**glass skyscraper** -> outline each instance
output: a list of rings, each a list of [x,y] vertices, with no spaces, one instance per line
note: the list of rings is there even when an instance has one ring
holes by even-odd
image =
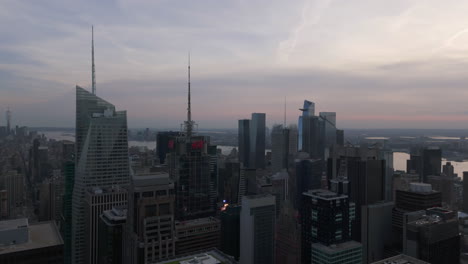
[[[116,111],[115,106],[98,97],[82,88],[77,85],[76,90],[76,154],[75,161],[76,166],[72,205],[72,263],[88,263],[85,259],[85,251],[86,243],[85,238],[84,199],[86,190],[92,187],[110,187],[116,185],[128,185],[129,181],[129,166],[126,111]]]

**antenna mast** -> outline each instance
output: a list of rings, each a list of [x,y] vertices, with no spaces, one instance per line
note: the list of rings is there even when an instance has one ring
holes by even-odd
[[[95,71],[94,54],[94,33],[93,24],[92,27],[92,93],[95,94],[96,94],[96,84]]]
[[[189,137],[192,135],[194,122],[192,121],[191,114],[191,91],[190,72],[190,52],[188,55],[188,96],[187,115],[187,119],[184,123],[185,128],[186,136]]]

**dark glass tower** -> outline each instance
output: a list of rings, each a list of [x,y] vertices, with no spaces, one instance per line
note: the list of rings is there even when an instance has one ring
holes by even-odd
[[[250,120],[248,119],[238,120],[238,139],[239,161],[241,165],[242,166],[246,168],[250,168]]]
[[[266,133],[266,113],[252,113],[252,118],[250,124],[250,157],[251,161],[250,164],[252,168],[265,168],[265,163]]]

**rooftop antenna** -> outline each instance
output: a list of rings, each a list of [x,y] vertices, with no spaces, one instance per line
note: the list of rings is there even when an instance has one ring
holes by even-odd
[[[192,135],[194,122],[192,121],[191,114],[191,91],[190,72],[190,51],[188,54],[188,96],[187,115],[187,120],[183,123],[185,123],[185,128],[186,136],[189,137]]]
[[[94,33],[93,24],[92,27],[92,93],[95,94],[96,94],[96,84],[95,71],[94,54]]]

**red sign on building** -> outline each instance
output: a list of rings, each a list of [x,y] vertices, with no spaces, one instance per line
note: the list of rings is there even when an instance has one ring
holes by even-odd
[[[199,140],[201,141],[196,141],[192,142],[191,148],[194,149],[202,149],[203,147],[203,142],[204,144],[203,140]]]

